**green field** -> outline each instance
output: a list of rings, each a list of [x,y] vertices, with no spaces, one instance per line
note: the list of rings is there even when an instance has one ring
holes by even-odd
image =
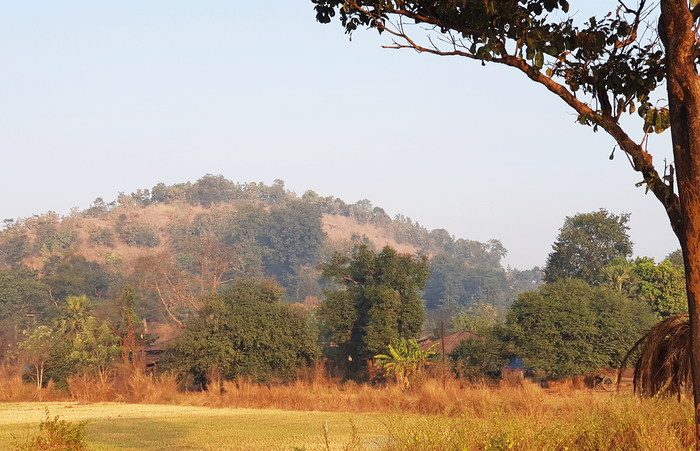
[[[90,420],[87,431],[88,442],[92,450],[289,450],[297,448],[309,450],[326,450],[323,428],[327,421],[330,448],[334,450],[346,449],[352,441],[352,422],[356,427],[365,449],[379,448],[388,438],[387,428],[382,423],[392,416],[373,414],[281,411],[281,410],[213,408],[202,407],[108,403],[81,405],[74,403],[2,403],[0,407],[0,450],[12,450],[13,437],[22,440],[37,434],[40,421],[45,418],[45,407],[48,406],[51,416],[59,415],[61,419],[71,421]]]

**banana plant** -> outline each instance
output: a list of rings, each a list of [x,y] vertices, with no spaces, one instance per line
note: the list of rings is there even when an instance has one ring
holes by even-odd
[[[408,339],[402,338],[393,340],[388,346],[389,355],[378,355],[374,356],[377,361],[375,365],[383,367],[389,376],[393,375],[397,383],[402,389],[406,389],[410,387],[410,377],[418,372],[423,368],[429,364],[428,359],[436,353],[432,350],[438,345],[436,344],[426,351],[421,351],[420,347],[415,339]]]

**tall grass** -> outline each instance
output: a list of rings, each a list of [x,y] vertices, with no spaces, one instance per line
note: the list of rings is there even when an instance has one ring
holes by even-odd
[[[547,390],[526,381],[516,386],[507,384],[467,383],[461,380],[426,377],[415,382],[411,389],[405,390],[391,384],[374,386],[336,380],[328,377],[321,365],[300,374],[294,382],[259,384],[242,378],[232,381],[222,380],[219,372],[213,371],[208,374],[208,391],[183,392],[175,374],[154,375],[129,367],[113,372],[109,378],[99,379],[87,374],[69,379],[70,393],[62,393],[65,398],[86,403],[101,401],[123,401],[137,403],[236,408],[277,409],[281,410],[387,414],[383,427],[392,438],[384,444],[386,450],[502,450],[689,450],[693,442],[693,410],[691,400],[678,401],[664,397],[646,399],[634,398],[631,393],[618,394],[604,391],[568,389]],[[0,378],[0,400],[11,401],[34,400],[36,388],[22,383],[20,374],[3,374]],[[62,392],[54,391],[53,398],[59,398]]]

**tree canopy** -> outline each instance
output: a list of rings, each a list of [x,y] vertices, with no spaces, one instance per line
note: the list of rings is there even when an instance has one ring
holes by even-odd
[[[587,373],[602,367],[614,367],[619,365],[626,353],[634,344],[655,322],[647,303],[631,299],[604,286],[592,287],[581,280],[569,279],[545,285],[538,291],[522,293],[507,314],[506,327],[506,340],[523,359],[526,366],[545,371],[548,376],[561,377]]]
[[[614,215],[603,209],[596,212],[576,214],[572,217],[567,217],[552,247],[553,251],[549,254],[545,268],[545,282],[553,282],[563,278],[580,278],[591,284],[598,284],[601,280],[600,270],[617,258],[626,258],[631,256],[633,244],[627,232],[629,228],[629,214]]]
[[[274,376],[287,377],[294,375],[298,368],[310,365],[320,354],[316,341],[318,332],[310,328],[303,314],[289,305],[279,302],[284,292],[275,281],[252,279],[239,279],[230,286],[206,298],[197,318],[189,322],[186,329],[166,359],[174,367],[193,376],[197,382],[204,383],[208,371],[217,368],[225,379],[234,379],[240,376],[246,376],[258,380],[267,380]]]
[[[407,254],[400,254],[390,247],[386,247],[377,255],[365,245],[359,245],[351,258],[335,253],[330,262],[318,266],[324,279],[339,285],[338,289],[325,291],[326,298],[319,309],[318,315],[330,329],[328,338],[337,344],[341,359],[351,357],[354,361],[385,353],[391,340],[417,338],[421,332],[425,316],[420,293],[424,288],[429,275],[427,257],[416,258]]]

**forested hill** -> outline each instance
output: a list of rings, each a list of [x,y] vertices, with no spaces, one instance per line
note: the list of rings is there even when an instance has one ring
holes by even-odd
[[[141,299],[141,317],[157,322],[180,323],[197,311],[199,298],[238,277],[273,277],[285,288],[287,301],[311,304],[322,298],[322,282],[315,267],[336,252],[349,254],[357,244],[364,243],[377,250],[388,245],[403,253],[424,254],[430,257],[431,276],[424,295],[426,310],[444,313],[447,318],[457,310],[485,303],[504,308],[518,293],[541,283],[538,269],[506,272],[500,262],[506,251],[497,239],[484,243],[464,239],[455,239],[444,229],[429,230],[401,215],[392,218],[365,199],[350,205],[333,196],[321,197],[309,190],[301,196],[286,190],[282,181],[276,180],[270,187],[260,183],[234,183],[221,176],[206,175],[194,183],[162,184],[128,194],[121,193],[115,201],[107,202],[98,197],[85,211],[74,210],[65,218],[51,212],[17,220],[6,220],[0,235],[0,290],[12,286],[23,293],[19,305],[10,305],[0,298],[0,316],[7,318],[49,308],[71,295],[89,295],[98,304],[127,284],[135,288]]]

